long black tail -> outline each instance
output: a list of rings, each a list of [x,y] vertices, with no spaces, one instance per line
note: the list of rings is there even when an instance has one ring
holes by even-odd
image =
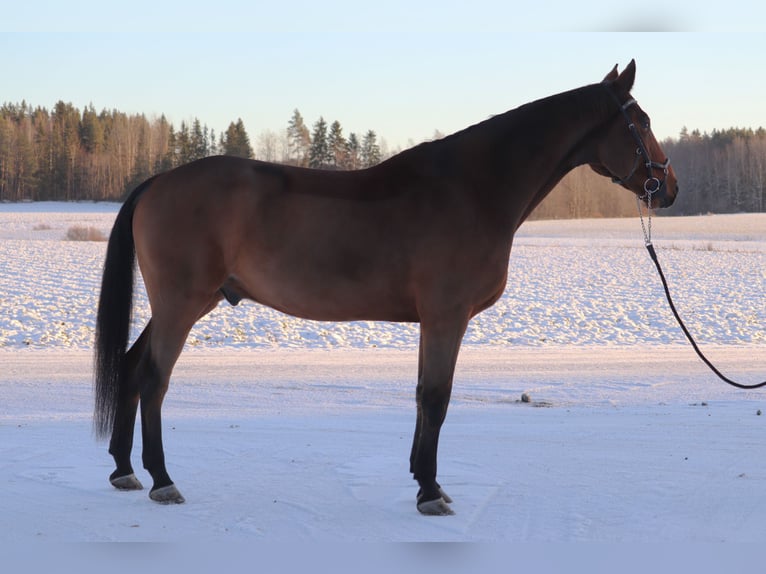
[[[125,360],[130,331],[134,282],[135,250],[132,226],[134,210],[139,197],[151,183],[153,178],[143,183],[132,192],[119,211],[109,238],[104,268],[96,322],[94,367],[95,373],[94,389],[95,393],[94,428],[97,437],[102,438],[108,436],[112,429],[125,376]]]

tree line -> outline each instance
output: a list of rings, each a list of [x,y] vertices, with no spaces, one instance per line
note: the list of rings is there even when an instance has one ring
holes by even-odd
[[[51,200],[121,200],[135,186],[152,175],[205,156],[223,154],[323,169],[358,169],[374,165],[390,155],[385,144],[373,130],[345,135],[339,120],[328,123],[322,116],[309,127],[297,108],[281,132],[263,131],[252,144],[241,118],[231,123],[225,132],[218,134],[195,118],[176,127],[163,115],[157,118],[111,110],[96,111],[92,104],[82,110],[60,100],[52,109],[7,103],[0,106],[0,201]],[[766,211],[766,132],[765,128],[715,130],[710,134],[684,128],[679,136],[661,142],[680,180],[681,192],[669,213],[680,215],[716,212]],[[606,179],[583,167],[570,172],[533,214],[533,218],[617,217],[634,215],[636,209],[633,195],[621,192]]]
[[[664,148],[670,157],[679,180],[680,193],[669,213],[678,214],[729,213],[742,212],[766,212],[766,129],[760,127],[755,130],[748,128],[732,128],[724,130],[715,130],[710,134],[684,128],[678,138],[664,143]]]
[[[660,143],[668,156],[679,180],[680,191],[673,206],[661,212],[662,215],[693,215],[713,213],[766,212],[766,128],[754,129],[733,128],[705,133],[683,128],[678,138],[669,138]],[[546,219],[592,217],[620,217],[636,215],[637,210],[635,196],[622,192],[606,178],[598,175],[585,166],[572,171],[559,184],[533,214],[533,218]]]
[[[383,155],[374,130],[368,130],[361,139],[353,132],[346,138],[343,134],[343,128],[338,120],[333,121],[329,126],[322,116],[314,123],[311,132],[305,124],[304,120],[298,109],[295,109],[288,125],[286,133],[287,143],[287,153],[282,162],[305,167],[331,169],[359,169],[373,166],[383,160]]]
[[[354,169],[371,166],[381,161],[383,155],[374,130],[368,130],[360,139],[354,132],[345,137],[339,121],[329,124],[321,117],[309,131],[299,111],[295,110],[284,133],[263,132],[257,139],[255,152],[242,119],[231,122],[227,130],[218,136],[197,118],[176,127],[163,116],[151,119],[142,114],[131,115],[115,110],[96,111],[92,104],[82,110],[60,100],[51,110],[41,107],[33,107],[25,102],[19,104],[5,103],[0,108],[0,201],[49,200],[120,200],[134,187],[152,175],[200,158],[219,154],[261,159],[302,166],[332,169]]]
[[[184,122],[176,129],[164,116],[151,120],[142,114],[129,115],[115,110],[97,112],[92,105],[81,111],[71,104],[60,101],[50,110],[25,104],[5,104],[0,107],[0,201],[42,200],[119,200],[133,187],[153,174],[199,158],[220,153],[234,155],[252,156],[252,150],[242,120],[233,121],[227,130],[217,138],[215,132],[195,118],[191,123]]]

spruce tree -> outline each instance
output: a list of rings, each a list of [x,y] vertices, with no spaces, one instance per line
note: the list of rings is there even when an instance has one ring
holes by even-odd
[[[343,136],[342,129],[340,122],[336,120],[330,125],[330,132],[328,138],[328,148],[330,163],[333,167],[343,169],[347,168],[348,148],[348,144]]]
[[[328,167],[331,163],[330,151],[328,146],[327,123],[321,115],[319,119],[314,125],[314,130],[312,134],[312,139],[309,154],[309,167],[316,168],[321,168]]]
[[[376,134],[373,130],[369,130],[365,135],[361,145],[360,156],[362,167],[366,168],[375,165],[381,161],[381,153],[377,142],[377,138]]]
[[[103,124],[100,120],[92,103],[88,107],[83,110],[79,132],[81,145],[87,153],[99,153],[103,150],[105,138]]]
[[[190,135],[190,156],[192,160],[200,159],[208,155],[207,126],[203,128],[198,118],[194,118]]]
[[[220,151],[225,155],[235,156],[245,158],[254,158],[254,153],[248,135],[245,129],[243,121],[239,118],[236,123],[232,122],[227,129],[221,145]]]
[[[352,132],[349,135],[347,145],[347,156],[345,169],[358,169],[360,166],[360,152],[361,148],[359,140],[356,134]]]
[[[191,161],[194,159],[192,151],[190,131],[188,126],[185,121],[182,121],[178,130],[176,133],[177,157],[178,165],[182,165]]]

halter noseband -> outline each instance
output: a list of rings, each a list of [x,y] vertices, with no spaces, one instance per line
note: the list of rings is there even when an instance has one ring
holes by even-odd
[[[637,145],[636,156],[633,167],[628,175],[622,178],[613,176],[612,181],[623,186],[635,173],[638,167],[640,159],[644,159],[644,165],[647,171],[647,177],[643,186],[645,194],[641,199],[650,200],[652,195],[660,190],[665,184],[666,177],[661,180],[653,176],[652,169],[662,169],[665,176],[667,176],[670,163],[669,157],[664,163],[652,161],[647,149],[634,123],[631,119],[627,112],[627,108],[638,103],[633,97],[621,105],[616,95],[607,87],[607,90],[620,107],[620,111],[628,124],[628,128]]]

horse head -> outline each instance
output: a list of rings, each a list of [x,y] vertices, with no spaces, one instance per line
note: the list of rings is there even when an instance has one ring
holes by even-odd
[[[612,178],[614,182],[631,191],[652,208],[672,206],[678,191],[678,183],[670,161],[653,134],[649,117],[630,94],[635,79],[636,61],[632,60],[623,72],[618,74],[616,65],[601,83],[609,95],[609,101],[614,109],[614,114],[601,131],[596,148],[597,160],[590,163],[592,169],[598,173]]]

